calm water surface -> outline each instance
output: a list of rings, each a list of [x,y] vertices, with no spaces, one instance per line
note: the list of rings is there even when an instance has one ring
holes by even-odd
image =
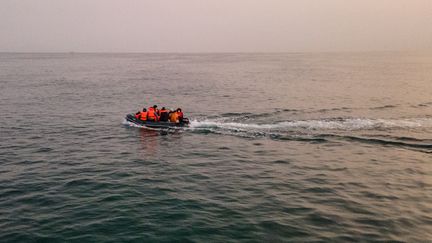
[[[190,241],[194,242],[331,241],[394,241],[423,242],[432,240],[432,54],[408,53],[241,54],[3,54],[0,59],[0,242],[25,242],[42,241],[59,242]],[[175,131],[149,130],[133,126],[124,121],[124,115],[154,104],[174,108],[181,107],[192,120],[191,128]]]

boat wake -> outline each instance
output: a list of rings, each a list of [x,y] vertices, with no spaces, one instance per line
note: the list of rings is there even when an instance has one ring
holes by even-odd
[[[245,123],[228,121],[221,118],[215,119],[192,120],[189,128],[192,132],[205,133],[211,133],[250,138],[266,137],[274,140],[283,141],[301,141],[317,143],[336,142],[353,142],[384,145],[385,146],[394,146],[413,149],[423,152],[432,153],[432,139],[422,139],[411,137],[390,136],[396,131],[412,131],[432,128],[432,118],[381,119],[359,118],[338,118],[324,119],[302,120],[282,121],[274,123]]]
[[[221,128],[237,130],[253,129],[264,130],[290,130],[294,129],[315,130],[341,130],[346,131],[363,130],[396,129],[419,128],[428,128],[432,127],[432,118],[420,118],[398,119],[378,119],[356,118],[335,118],[331,119],[285,121],[269,124],[263,124],[245,123],[220,121],[216,119],[214,120],[191,120],[191,128],[196,129],[217,128]]]
[[[406,131],[413,133],[421,134],[423,130],[432,128],[432,118],[427,117],[419,118],[391,119],[351,118],[337,118],[321,119],[281,121],[273,123],[263,123],[237,122],[238,118],[222,117],[198,120],[191,120],[189,127],[175,129],[194,133],[215,134],[232,136],[255,139],[260,138],[268,138],[277,141],[297,141],[315,143],[339,143],[343,142],[373,144],[385,146],[401,147],[427,153],[432,153],[432,139],[427,139],[405,136],[396,136],[392,134],[402,134]],[[149,128],[130,122],[125,119],[122,123],[127,126],[150,129]],[[162,130],[155,127],[153,130]]]

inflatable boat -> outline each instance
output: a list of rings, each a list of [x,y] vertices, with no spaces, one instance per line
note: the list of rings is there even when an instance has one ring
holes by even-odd
[[[128,114],[125,119],[129,122],[133,123],[140,126],[143,126],[151,128],[174,128],[185,127],[189,126],[189,122],[188,118],[184,118],[182,122],[178,123],[170,122],[165,122],[161,121],[157,122],[151,121],[144,121],[136,118],[135,115],[131,114]]]

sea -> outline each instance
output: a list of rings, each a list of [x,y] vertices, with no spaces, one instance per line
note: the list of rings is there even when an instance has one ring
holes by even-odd
[[[432,242],[432,53],[418,52],[300,53],[184,53],[0,53],[0,242]],[[181,108],[191,121],[190,127],[177,129],[147,129],[127,122],[124,116],[154,105],[172,109]]]

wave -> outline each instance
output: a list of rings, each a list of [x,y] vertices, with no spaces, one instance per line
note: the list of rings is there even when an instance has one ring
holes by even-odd
[[[389,109],[396,108],[399,106],[397,105],[383,105],[385,106],[381,106],[369,108],[372,110],[376,110]]]
[[[340,140],[346,141],[357,142],[369,144],[378,144],[386,146],[390,146],[419,149],[417,151],[432,153],[432,144],[430,140],[426,139],[420,139],[412,138],[408,139],[412,142],[404,141],[402,140],[409,140],[405,137],[394,137],[391,139],[387,136],[377,137],[379,136],[360,136],[350,135],[328,134],[322,134],[315,136],[318,138],[322,138],[328,141],[342,141]]]
[[[415,105],[411,106],[413,107],[428,107],[432,105],[432,102],[424,102],[426,103],[422,103]]]

